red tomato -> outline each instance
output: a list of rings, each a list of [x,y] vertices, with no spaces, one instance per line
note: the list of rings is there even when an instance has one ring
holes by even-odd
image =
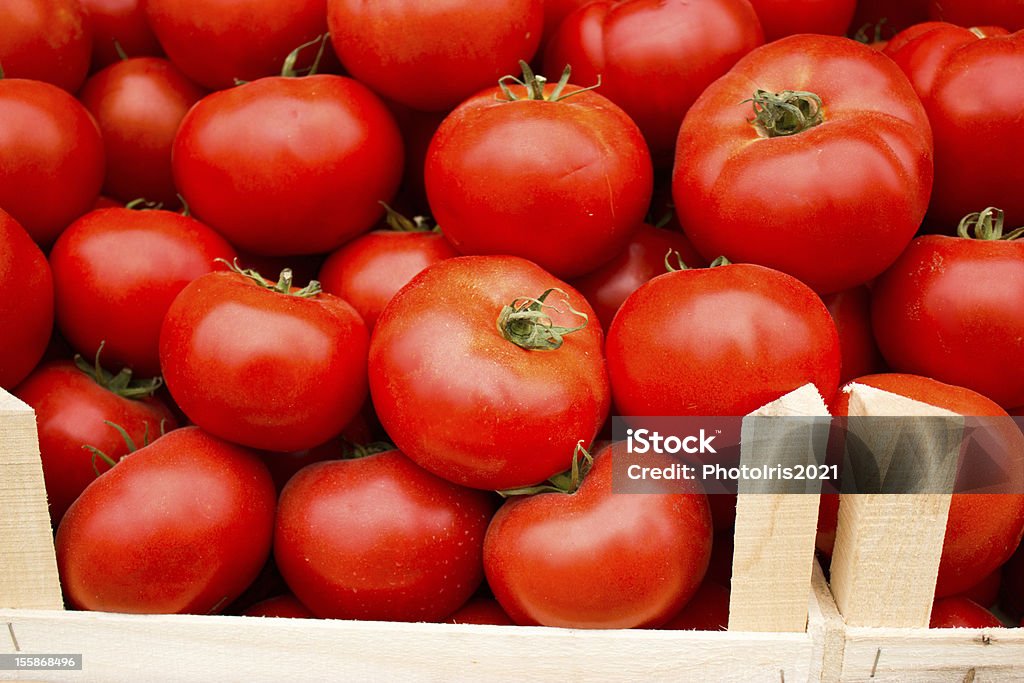
[[[872,295],[872,313],[875,336],[886,359],[894,370],[926,376],[982,393],[1007,409],[1024,403],[1024,239],[1005,239],[1002,235],[1002,215],[988,210],[965,219],[960,237],[929,235],[916,238],[890,269],[876,281]]]
[[[292,591],[315,615],[327,618],[367,619],[395,621],[438,621],[454,611],[475,592],[483,577],[481,555],[484,534],[494,508],[490,494],[460,487],[425,472],[397,450],[351,460],[338,460],[311,465],[294,476],[281,494],[275,532],[274,551],[277,565]]]
[[[145,8],[150,26],[170,60],[191,80],[212,90],[231,88],[236,85],[236,80],[249,81],[279,73],[285,60],[292,51],[326,33],[326,0],[295,0],[288,2],[273,0],[145,0]],[[317,49],[311,45],[302,53],[303,65],[311,63]]]
[[[321,444],[342,431],[360,409],[366,396],[367,329],[357,312],[342,299],[320,292],[316,285],[299,290],[290,286],[290,277],[284,273],[276,286],[253,274],[213,272],[194,280],[174,299],[164,319],[159,342],[161,367],[172,397],[191,420],[213,434],[244,445],[282,452],[302,450]]]
[[[703,2],[631,0],[619,1],[605,0],[586,4],[566,17],[548,43],[544,60],[544,72],[554,79],[567,64],[572,65],[574,82],[587,85],[601,82],[599,92],[625,110],[642,131],[658,166],[670,166],[677,134],[685,113],[705,88],[728,71],[739,58],[765,41],[756,15],[747,0],[707,0]]]
[[[318,277],[325,291],[337,295],[352,304],[371,330],[385,307],[398,290],[425,268],[444,259],[459,255],[441,233],[416,229],[410,220],[405,223],[413,227],[388,230],[375,230],[346,244],[336,251],[324,262]]]
[[[4,331],[0,336],[0,387],[11,389],[27,376],[39,361],[49,343],[53,326],[54,295],[51,270],[44,255],[25,230],[8,214],[0,208],[0,318],[3,322]]]
[[[240,249],[276,256],[325,252],[369,229],[384,211],[378,202],[392,199],[401,177],[403,157],[402,138],[388,110],[364,85],[343,76],[320,75],[301,78],[266,78],[207,96],[195,105],[182,122],[173,147],[174,180],[194,214],[215,228]]]
[[[1024,4],[1017,0],[928,0],[928,13],[932,19],[951,23],[966,27],[989,25],[1002,27],[1010,31],[1018,31],[1024,29]]]
[[[69,507],[95,478],[110,467],[102,458],[94,456],[87,446],[97,449],[116,462],[131,452],[119,430],[105,423],[110,422],[122,428],[139,448],[157,439],[163,431],[175,430],[177,422],[165,404],[151,395],[159,384],[127,385],[131,375],[116,377],[97,368],[87,372],[88,363],[81,369],[69,361],[56,361],[40,366],[16,390],[16,395],[35,410],[39,434],[39,446],[52,523],[56,527]]]
[[[532,260],[558,277],[569,278],[594,270],[620,252],[641,223],[649,205],[653,183],[649,153],[638,128],[622,110],[595,92],[546,84],[541,98],[539,82],[526,77],[536,90],[516,85],[486,90],[463,103],[441,124],[428,150],[425,170],[426,190],[434,217],[452,243],[462,254],[510,254]]]
[[[680,261],[688,267],[699,267],[707,265],[682,233],[656,228],[645,224],[638,230],[622,252],[606,264],[581,277],[574,279],[572,283],[591,303],[604,329],[608,329],[617,311],[625,299],[641,285],[656,276],[667,272],[666,261],[671,265]]]
[[[255,454],[206,434],[194,426],[176,430],[134,453],[91,484],[66,513],[56,535],[57,560],[64,592],[73,608],[124,613],[212,613],[227,605],[253,581],[270,554],[276,496],[270,476]]]
[[[672,272],[657,277],[637,289],[623,304],[608,331],[607,354],[614,401],[622,415],[645,416],[693,415],[744,415],[812,381],[822,396],[831,396],[838,383],[840,355],[836,328],[820,299],[808,287],[783,273],[759,266],[741,264]]]
[[[295,596],[286,594],[266,599],[249,607],[243,614],[244,616],[286,618],[316,618]]]
[[[809,33],[841,36],[845,35],[852,19],[858,0],[750,0],[758,16],[767,41],[773,41],[786,36],[801,33]]]
[[[5,78],[31,79],[46,82],[72,93],[79,89],[89,69],[92,34],[85,13],[77,0],[5,0],[0,5],[0,66]]]
[[[203,91],[193,84],[167,60],[153,57],[138,57],[117,62],[91,77],[82,89],[79,98],[95,117],[103,135],[107,162],[104,192],[126,202],[142,198],[174,208],[179,202],[171,171],[171,147],[181,121],[191,106],[203,96]]]
[[[871,293],[865,285],[823,296],[822,299],[835,323],[839,337],[841,357],[840,384],[861,376],[879,372],[884,368],[884,364],[872,331],[871,320]]]
[[[427,268],[396,294],[377,321],[370,349],[370,387],[374,405],[385,430],[399,448],[423,468],[457,483],[484,489],[507,489],[535,484],[569,467],[576,442],[593,440],[609,411],[609,388],[602,350],[603,336],[599,324],[587,324],[595,315],[581,294],[530,262],[515,257],[489,256],[447,259]],[[530,302],[552,289],[543,307]]]
[[[555,34],[561,23],[567,16],[580,7],[587,4],[593,0],[544,0],[544,22],[541,43],[538,49],[538,54],[542,56],[547,44]]]
[[[87,357],[93,357],[104,341],[104,359],[112,365],[130,367],[138,376],[153,376],[161,373],[158,345],[161,323],[172,301],[188,283],[218,267],[214,259],[232,260],[235,254],[231,246],[213,230],[193,219],[173,212],[156,210],[139,211],[113,208],[90,212],[69,226],[54,245],[50,258],[56,295],[56,315],[59,328],[73,347]]]
[[[0,179],[0,206],[19,222],[37,243],[47,248],[71,221],[90,210],[99,194],[104,172],[104,154],[102,137],[95,121],[84,107],[67,93],[49,84],[28,80],[7,78],[0,80]]]
[[[87,21],[92,30],[92,70],[97,71],[120,60],[115,44],[119,46],[128,57],[162,56],[162,50],[147,20],[143,0],[78,0],[87,15]]]
[[[515,625],[512,620],[496,600],[484,597],[476,597],[471,599],[452,614],[446,618],[444,623],[465,624]]]
[[[935,601],[932,609],[929,628],[1000,628],[1004,625],[989,611],[977,603],[967,598],[959,597],[950,597]]]
[[[706,91],[688,113],[679,132],[673,188],[680,221],[695,247],[707,258],[719,257],[771,266],[797,277],[823,294],[865,283],[892,263],[913,237],[927,208],[932,178],[931,136],[923,107],[904,76],[889,59],[866,46],[841,37],[802,35],[785,38],[753,51]],[[801,107],[807,114],[794,114]]]
[[[529,60],[537,49],[542,30],[543,8],[542,0],[493,0],[483,3],[466,0],[449,0],[443,3],[432,3],[413,0],[380,0],[370,3],[353,0],[328,0],[328,23],[334,48],[344,66],[353,76],[388,98],[417,109],[432,111],[445,111],[508,73],[516,73],[517,60]]]
[[[1024,169],[1019,162],[1017,151],[1024,146],[1024,129],[1020,124],[1020,112],[1024,107],[1024,33],[988,36],[947,24],[928,24],[925,30],[909,28],[910,40],[898,35],[886,49],[886,53],[905,71],[921,98],[932,126],[935,148],[935,182],[928,219],[948,232],[963,216],[987,206],[995,206],[1004,210],[1011,225],[1024,224],[1024,196],[1019,190],[1024,181]]]
[[[936,598],[955,595],[975,585],[1007,560],[1018,546],[1024,533],[1024,494],[984,494],[953,494],[949,513],[936,590]],[[1006,416],[1005,411],[985,397],[967,389],[912,375],[894,373],[860,377],[855,382],[901,395],[966,416]],[[1008,419],[1005,424],[998,425],[989,440],[996,439],[993,452],[1018,453],[1024,450],[1024,436]],[[849,399],[845,392],[839,391],[833,401],[832,414],[847,415]]]
[[[679,611],[696,592],[707,569],[712,545],[711,519],[706,496],[702,493],[658,493],[614,495],[612,489],[613,458],[628,458],[622,441],[605,448],[594,457],[592,468],[574,493],[550,492],[511,499],[500,508],[488,528],[484,543],[484,567],[487,579],[499,603],[517,624],[578,628],[626,628],[659,626]],[[575,591],[566,586],[586,587]]]
[[[674,630],[692,630],[715,631],[727,630],[729,615],[730,592],[729,588],[713,581],[705,580],[692,598],[679,613],[662,626],[663,629]]]

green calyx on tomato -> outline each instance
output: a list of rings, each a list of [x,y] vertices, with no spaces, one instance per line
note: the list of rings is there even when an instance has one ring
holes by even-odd
[[[133,379],[131,368],[123,367],[116,375],[106,370],[101,366],[100,357],[106,341],[102,341],[97,350],[92,366],[79,354],[74,355],[74,362],[77,368],[87,375],[100,386],[114,393],[123,398],[137,400],[150,397],[163,385],[163,379],[159,376],[147,379]]]
[[[982,211],[969,214],[962,219],[958,226],[958,234],[961,238],[996,241],[1011,241],[1024,236],[1024,225],[1004,235],[1004,211],[994,207],[988,207]]]
[[[555,493],[572,494],[576,492],[593,463],[593,457],[584,446],[584,442],[581,438],[577,443],[573,456],[570,470],[551,476],[545,483],[532,486],[503,490],[496,492],[504,498],[531,495],[542,493]]]
[[[310,41],[300,45],[291,52],[284,61],[281,72],[281,77],[292,78],[314,75],[318,72],[319,66],[323,57],[330,34],[324,33]],[[311,66],[304,69],[295,69],[300,55],[303,50],[314,45],[319,45],[317,54]]]
[[[345,438],[342,443],[342,454],[341,459],[346,460],[355,460],[390,451],[397,450],[393,443],[385,441],[374,441],[366,443],[358,443]]]
[[[433,232],[440,233],[440,226],[434,223],[430,217],[424,216],[415,216],[411,219],[393,209],[390,205],[383,201],[379,201],[386,211],[385,222],[392,231],[403,233],[414,233]]]
[[[584,329],[590,320],[586,313],[574,309],[568,302],[568,296],[563,290],[556,288],[549,288],[537,298],[525,297],[518,297],[510,304],[503,307],[497,319],[497,327],[505,339],[526,350],[556,350],[562,346],[565,335]],[[564,312],[555,306],[544,302],[553,291],[562,295],[568,312],[581,318],[583,322],[579,326],[573,327],[556,326],[548,315],[544,312],[544,308],[551,308],[559,312]]]
[[[751,123],[766,137],[788,136],[800,133],[822,123],[824,119],[822,111],[823,105],[821,98],[813,92],[784,90],[776,94],[759,88],[751,98],[744,102],[753,102],[755,117]]]
[[[252,269],[242,269],[235,258],[234,262],[229,262],[224,259],[216,259],[216,261],[225,264],[232,272],[244,276],[263,288],[282,294],[302,298],[311,298],[321,293],[322,289],[320,282],[312,279],[306,287],[293,291],[293,272],[289,267],[282,270],[277,283],[266,280],[261,274]]]
[[[570,65],[566,65],[558,82],[550,92],[545,93],[545,87],[547,80],[544,76],[535,74],[525,61],[520,60],[519,64],[523,74],[522,80],[511,75],[506,75],[499,79],[498,84],[503,94],[508,101],[517,101],[523,98],[516,95],[509,87],[510,82],[526,88],[527,100],[555,102],[561,101],[579,93],[597,89],[601,84],[601,78],[598,74],[597,84],[567,93],[562,92],[569,81],[571,70]]]
[[[673,249],[669,249],[666,253],[664,261],[666,272],[675,272],[693,269],[682,260],[682,257],[678,250]],[[713,260],[707,267],[712,268],[733,264],[728,258],[723,255]],[[676,263],[674,265],[671,260],[674,257]]]

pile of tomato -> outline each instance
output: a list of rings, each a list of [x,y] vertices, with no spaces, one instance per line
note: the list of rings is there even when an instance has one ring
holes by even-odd
[[[0,385],[34,407],[63,589],[73,608],[134,613],[241,613],[329,618],[534,624],[587,628],[722,628],[726,621],[735,499],[676,489],[648,495],[615,495],[612,463],[630,456],[609,440],[609,416],[740,416],[811,382],[836,415],[846,414],[846,384],[857,381],[967,415],[1021,415],[1024,404],[1024,238],[1024,4],[991,0],[667,0],[508,0],[432,3],[409,0],[4,0],[0,19]],[[1000,623],[987,609],[1003,595],[1003,615],[1017,620],[1024,605],[1024,494],[955,495],[938,580],[934,625]],[[818,550],[830,554],[838,499],[823,496]],[[1014,428],[998,434],[1007,452],[1024,452],[1024,436]]]

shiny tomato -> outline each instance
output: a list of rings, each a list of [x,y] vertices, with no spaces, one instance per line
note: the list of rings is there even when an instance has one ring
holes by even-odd
[[[744,415],[812,381],[822,396],[831,396],[838,383],[840,360],[839,342],[835,326],[820,299],[805,285],[783,273],[755,265],[740,264],[665,273],[643,285],[624,301],[608,332],[607,353],[613,396],[617,408],[623,415],[644,416],[694,415]]]
[[[677,613],[697,591],[708,566],[712,540],[711,519],[706,495],[701,492],[681,493],[666,492],[614,495],[612,489],[613,458],[628,458],[623,441],[604,449],[593,458],[593,466],[573,493],[551,492],[511,499],[500,508],[488,528],[484,544],[484,570],[496,598],[516,624],[578,628],[626,628],[659,626]]]
[[[487,90],[465,101],[441,124],[428,150],[425,171],[426,189],[433,215],[450,241],[462,254],[509,254],[529,259],[560,278],[574,277],[593,270],[618,254],[641,224],[651,198],[653,178],[650,156],[639,130],[623,111],[599,94],[570,85],[542,84],[526,73],[527,88],[516,84]]]
[[[1001,628],[1003,624],[991,612],[972,600],[962,597],[951,597],[936,600],[932,609],[929,628]]]
[[[238,248],[277,256],[325,252],[368,230],[383,213],[380,201],[391,201],[402,175],[403,141],[390,113],[377,97],[357,81],[339,76],[319,75],[301,78],[270,77],[212,94],[198,102],[183,119],[173,147],[174,180],[194,214],[219,231]]]
[[[515,73],[517,61],[531,59],[540,40],[543,18],[543,3],[539,0],[493,0],[483,3],[466,0],[449,0],[443,3],[421,2],[417,0],[380,0],[370,3],[353,0],[328,0],[328,23],[335,50],[347,71],[376,91],[391,99],[417,109],[436,111],[449,109],[506,74]]]
[[[835,323],[839,337],[841,357],[840,383],[865,375],[877,373],[883,370],[884,363],[872,330],[871,315],[871,294],[867,287],[859,286],[850,289],[826,295],[822,299]]]
[[[116,45],[119,45],[127,57],[159,56],[163,54],[160,45],[148,23],[145,11],[144,0],[78,0],[87,14],[88,22],[92,30],[92,58],[91,65],[94,72],[120,60]]]
[[[102,137],[95,121],[86,109],[69,94],[50,84],[29,80],[6,78],[0,80],[0,179],[0,206],[19,222],[37,243],[47,248],[71,221],[90,210],[99,195],[104,173],[104,154]]]
[[[287,594],[266,599],[251,606],[242,614],[245,616],[283,618],[316,618],[295,596]]]
[[[1024,5],[1018,0],[928,0],[928,13],[932,19],[959,25],[964,27],[981,26],[998,26],[1011,31],[1018,31],[1024,29]]]
[[[576,442],[593,440],[608,414],[610,397],[602,347],[603,336],[592,309],[578,292],[532,263],[516,257],[488,256],[450,258],[427,268],[396,294],[377,321],[370,348],[370,390],[381,424],[397,446],[420,466],[452,481],[476,488],[505,489],[535,484],[569,467]]]
[[[56,535],[57,560],[64,592],[73,608],[124,613],[212,613],[226,606],[254,580],[269,555],[276,497],[270,475],[254,453],[211,436],[194,426],[176,430],[135,452],[91,484],[66,513]]]
[[[235,254],[233,248],[213,230],[194,219],[173,212],[157,210],[136,211],[124,208],[112,208],[90,212],[70,225],[54,245],[50,258],[56,295],[56,315],[59,328],[73,347],[87,357],[93,357],[104,342],[104,359],[108,364],[132,369],[137,376],[149,377],[161,374],[158,344],[163,318],[175,297],[191,281],[218,268],[215,259],[232,260]]]
[[[437,621],[452,613],[474,593],[483,579],[481,555],[484,535],[495,505],[490,494],[457,486],[422,470],[400,452],[395,450],[352,460],[338,460],[311,465],[294,476],[281,494],[275,532],[274,551],[276,562],[290,589],[317,617],[398,621]]]
[[[702,2],[633,0],[619,1],[604,0],[584,5],[566,17],[548,43],[544,60],[544,72],[554,80],[567,64],[573,68],[573,83],[588,85],[601,82],[597,91],[624,109],[641,129],[658,166],[670,166],[680,124],[686,112],[704,89],[733,66],[739,58],[764,42],[758,18],[747,0],[706,0]]]
[[[25,230],[8,214],[0,208],[0,318],[3,322],[4,331],[0,336],[0,388],[11,389],[27,376],[39,361],[49,341],[53,327],[54,296],[51,269],[44,255]]]
[[[1024,239],[1004,239],[1001,214],[988,209],[965,220],[959,237],[928,235],[916,238],[890,269],[876,281],[872,295],[872,313],[875,337],[890,366],[897,371],[923,375],[982,393],[1007,409],[1024,403]]]
[[[92,40],[91,27],[78,0],[5,0],[0,5],[0,67],[5,78],[31,79],[49,83],[71,93],[76,92],[84,80],[89,69]]]
[[[868,281],[892,263],[916,233],[928,204],[933,173],[931,135],[922,105],[901,71],[886,57],[864,45],[840,37],[803,35],[787,37],[753,51],[706,91],[688,113],[679,132],[673,190],[681,224],[697,249],[708,259],[723,255],[730,259],[767,265],[799,278],[822,294],[842,290]]]
[[[180,123],[190,107],[203,96],[204,92],[192,83],[167,60],[154,57],[140,57],[120,61],[92,76],[86,83],[78,97],[94,116],[102,132],[106,155],[106,173],[103,192],[126,202],[141,198],[172,208],[179,204],[171,168],[171,148]]]
[[[692,598],[681,611],[660,628],[671,630],[693,630],[714,631],[727,630],[728,626],[730,597],[730,592],[729,588],[713,581],[705,580]]]
[[[801,33],[808,33],[840,36],[845,35],[852,19],[857,4],[857,0],[750,0],[758,16],[767,41],[772,41],[790,35]]]
[[[366,366],[368,335],[365,324],[350,305],[335,296],[319,292],[317,284],[299,290],[291,285],[290,273],[284,272],[276,285],[251,272],[213,272],[194,280],[177,295],[165,316],[159,342],[161,368],[173,399],[193,422],[214,434],[243,445],[283,452],[301,450],[323,443],[340,432],[361,408],[367,392]]]
[[[492,598],[477,597],[471,599],[461,607],[446,618],[444,623],[465,624],[515,625],[512,620],[497,601]]]
[[[111,467],[102,457],[94,456],[92,449],[96,449],[115,462],[130,453],[131,448],[116,427],[122,428],[138,448],[158,438],[163,432],[175,429],[178,424],[166,404],[152,396],[159,383],[129,383],[130,375],[113,376],[97,367],[90,370],[87,361],[81,368],[69,361],[56,361],[39,366],[16,390],[15,394],[34,409],[37,419],[40,453],[52,524],[56,527],[70,506],[90,483]]]

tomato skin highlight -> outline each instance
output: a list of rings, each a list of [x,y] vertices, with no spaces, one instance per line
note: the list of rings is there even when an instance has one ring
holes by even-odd
[[[3,322],[4,332],[0,336],[0,387],[11,390],[28,375],[40,360],[49,343],[53,326],[54,310],[53,282],[51,269],[44,254],[17,221],[0,208],[0,318]]]

